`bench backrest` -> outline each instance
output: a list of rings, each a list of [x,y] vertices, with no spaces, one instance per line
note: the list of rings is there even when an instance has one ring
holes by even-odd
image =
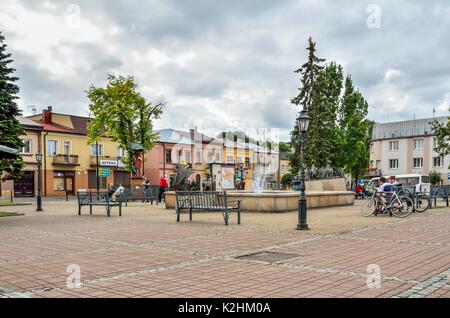
[[[110,202],[110,197],[108,192],[106,191],[98,191],[100,192],[94,191],[87,191],[89,192],[83,191],[78,191],[77,194],[77,199],[79,204],[98,203]]]
[[[397,194],[399,196],[407,196],[411,198],[414,198],[416,190],[416,187],[414,186],[394,186],[394,190]]]
[[[194,208],[196,207],[201,208],[227,208],[227,198],[226,191],[175,191],[176,196],[176,200],[177,206],[187,208],[191,207]]]
[[[432,185],[430,188],[430,194],[432,198],[448,198],[450,194],[450,187],[449,185],[441,186]]]
[[[142,186],[130,186],[132,187],[127,187],[125,188],[123,196],[129,199],[138,198],[140,198],[139,199],[144,197],[144,187]],[[150,185],[148,188],[150,192],[150,197],[153,198],[157,198],[159,193],[159,186],[157,185]]]

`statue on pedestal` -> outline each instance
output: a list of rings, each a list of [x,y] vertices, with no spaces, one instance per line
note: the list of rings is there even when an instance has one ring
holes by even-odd
[[[143,157],[144,149],[140,144],[134,143],[130,143],[130,147],[132,151],[131,155],[132,157],[132,164],[131,169],[132,169],[131,173],[133,178],[138,178],[142,177],[144,173],[143,170]]]

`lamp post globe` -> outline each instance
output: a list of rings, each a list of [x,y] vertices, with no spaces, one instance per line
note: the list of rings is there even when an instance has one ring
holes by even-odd
[[[302,110],[297,118],[297,126],[300,133],[306,133],[308,129],[309,125],[310,118],[305,110]]]

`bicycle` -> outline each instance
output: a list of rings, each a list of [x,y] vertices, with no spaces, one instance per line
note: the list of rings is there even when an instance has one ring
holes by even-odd
[[[417,212],[425,212],[430,206],[430,199],[428,195],[422,192],[419,192],[414,195],[414,211]]]
[[[383,192],[383,194],[387,194],[389,197],[388,201],[383,200],[381,196],[374,192],[371,196],[366,199],[361,207],[361,215],[367,217],[373,214],[376,215],[380,214],[389,213],[389,215],[393,215],[400,218],[403,218],[411,214],[414,210],[414,203],[409,197],[403,196],[398,196],[396,192]]]

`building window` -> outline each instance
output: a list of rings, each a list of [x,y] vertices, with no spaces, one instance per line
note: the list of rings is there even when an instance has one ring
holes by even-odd
[[[63,148],[63,154],[67,156],[71,154],[71,142],[69,141],[64,141]]]
[[[399,141],[389,141],[389,150],[392,151],[398,151],[399,147]]]
[[[57,150],[58,142],[55,140],[48,140],[47,143],[47,155],[52,156],[56,156],[57,152]]]
[[[413,168],[422,168],[423,166],[423,158],[413,158]]]
[[[420,149],[423,149],[423,139],[415,139],[414,142],[414,149],[416,150]]]
[[[70,171],[64,172],[60,171],[62,172],[54,172],[53,175],[53,190],[56,191],[72,191],[73,189],[73,178],[75,175],[75,173]]]
[[[24,147],[22,147],[20,153],[23,154],[31,154],[32,152],[32,141],[28,139],[22,140],[23,144],[24,142]]]
[[[227,156],[227,162],[233,162],[233,156]]]
[[[237,159],[237,163],[243,163],[242,158],[243,157],[238,157]]]
[[[370,145],[370,153],[373,153],[374,151],[374,145],[372,142]]]
[[[180,163],[181,158],[182,154],[182,150],[178,150],[180,151],[177,151],[176,159],[176,163]]]
[[[213,156],[211,152],[209,152],[207,158],[208,163],[212,162],[213,160],[213,158],[212,160]]]
[[[93,156],[97,156],[97,144],[95,143],[90,145],[90,155]],[[102,144],[98,144],[98,156],[103,156],[103,146]]]
[[[125,157],[125,151],[122,147],[118,146],[117,147],[116,154],[117,158],[121,158]]]
[[[62,177],[54,175],[53,185],[53,190],[56,191],[65,191],[65,180],[64,175],[63,173]]]
[[[186,150],[185,153],[185,162],[190,163],[191,163],[191,151]]]
[[[214,158],[216,158],[216,162],[220,162],[221,161],[220,158],[220,153],[216,153],[216,157]]]
[[[196,154],[196,158],[195,162],[197,163],[201,163],[201,155],[200,151],[197,151]]]
[[[167,149],[166,151],[165,149],[165,162],[168,163],[172,163],[172,153],[171,149]]]
[[[434,136],[433,138],[433,148],[434,150],[437,146],[437,140]]]
[[[97,187],[97,179],[96,170],[89,170],[88,173],[88,185],[89,189],[96,189]],[[107,177],[99,177],[99,188],[102,189],[106,189]]]
[[[247,167],[247,169],[250,165],[250,157],[245,157],[245,167]]]
[[[389,168],[392,169],[398,169],[399,165],[399,160],[397,159],[390,159],[389,162]]]
[[[433,167],[443,167],[444,165],[444,158],[442,157],[433,157]]]

